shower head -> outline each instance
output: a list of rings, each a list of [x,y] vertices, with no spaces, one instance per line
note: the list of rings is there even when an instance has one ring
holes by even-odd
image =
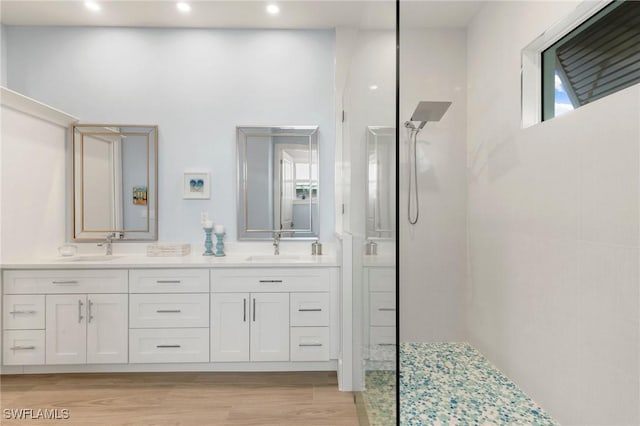
[[[444,115],[453,102],[448,101],[420,101],[418,104],[410,120],[404,124],[405,126],[413,129],[416,129],[414,125],[410,122],[420,122],[420,124],[417,128],[417,130],[421,130],[429,121],[439,121]]]

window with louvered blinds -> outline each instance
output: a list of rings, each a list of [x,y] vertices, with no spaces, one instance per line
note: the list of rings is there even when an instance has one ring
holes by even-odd
[[[614,1],[543,52],[543,118],[547,119],[567,110],[576,108],[633,85],[640,82],[640,1],[628,0],[622,1]]]

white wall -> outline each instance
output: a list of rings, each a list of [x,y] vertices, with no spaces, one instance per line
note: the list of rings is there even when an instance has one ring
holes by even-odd
[[[7,82],[7,57],[6,34],[5,25],[0,24],[0,85],[5,86],[6,88]]]
[[[158,124],[160,141],[159,212],[160,240],[198,242],[203,238],[200,226],[200,211],[207,210],[216,223],[227,225],[227,241],[235,240],[236,206],[235,125],[319,125],[321,204],[321,240],[333,241],[334,223],[334,151],[335,129],[334,102],[334,32],[329,30],[308,31],[100,28],[76,27],[7,27],[8,87],[80,117],[82,122],[106,122],[126,124]],[[189,168],[211,168],[212,186],[211,200],[182,200],[182,173]]]
[[[348,163],[348,190],[345,194],[345,208],[344,229],[356,236],[364,237],[366,221],[366,195],[365,190],[366,140],[367,126],[395,126],[395,31],[359,31],[350,45],[349,71],[343,96],[345,115],[344,130],[345,136],[344,158]],[[370,89],[373,85],[378,87],[374,90]]]
[[[11,107],[5,105],[9,100],[4,97],[19,98],[3,91],[3,103],[1,110],[0,163],[0,190],[1,196],[0,225],[0,261],[5,263],[18,262],[37,257],[44,258],[57,256],[57,247],[64,242],[65,208],[65,160],[66,127],[75,120],[71,117],[67,117],[57,113],[48,114],[40,114],[48,108],[40,106],[31,109],[32,102],[27,99],[9,103]],[[25,168],[27,161],[30,166]],[[38,116],[50,117],[45,119]]]
[[[469,243],[469,293],[467,322],[472,343],[563,425],[640,425],[640,355],[638,255],[640,202],[640,87],[636,86],[529,129],[520,130],[520,53],[522,48],[576,6],[576,2],[488,2],[473,20],[468,31],[468,55]]]
[[[427,124],[418,137],[418,180],[420,203],[420,216],[417,225],[410,225],[407,218],[408,176],[408,133],[402,127],[400,146],[400,289],[400,341],[458,341],[464,338],[463,304],[466,279],[466,172],[465,124],[466,118],[466,34],[463,29],[404,29],[400,29],[400,122],[409,120],[419,101],[452,101],[453,103],[441,121]]]

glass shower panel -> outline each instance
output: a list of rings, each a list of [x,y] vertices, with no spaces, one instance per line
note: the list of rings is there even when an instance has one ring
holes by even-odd
[[[355,30],[348,35],[350,44],[349,67],[342,98],[344,114],[342,137],[343,141],[342,154],[348,183],[345,189],[344,231],[351,239],[353,322],[353,380],[360,425],[396,425],[396,267],[396,169],[397,147],[395,122],[396,118],[396,50],[395,5],[391,1],[390,20],[384,28]],[[342,34],[338,31],[337,39],[340,44]]]

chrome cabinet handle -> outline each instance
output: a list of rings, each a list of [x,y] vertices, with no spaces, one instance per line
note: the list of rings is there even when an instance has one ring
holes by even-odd
[[[64,281],[52,281],[52,284],[59,284],[57,285],[64,284],[78,284],[78,281],[76,280],[66,280]]]
[[[303,343],[299,344],[299,347],[319,347],[324,346],[320,343]]]
[[[82,306],[84,305],[82,301],[80,300],[78,300],[78,323],[80,323],[81,322],[83,318],[82,313]]]
[[[320,308],[299,308],[298,311],[301,312],[319,312],[323,310]]]
[[[254,297],[253,299],[253,322],[257,321],[256,320],[256,301]]]
[[[160,313],[181,313],[181,310],[179,309],[175,309],[177,310],[158,310],[155,312]]]
[[[181,280],[156,280],[156,283],[161,284],[180,284],[181,282]]]
[[[92,311],[93,302],[89,299],[88,301],[87,310],[87,322],[90,323],[93,318]]]
[[[35,346],[14,346],[9,349],[13,350],[34,350],[36,349]]]
[[[259,280],[260,283],[281,283],[284,281],[282,280]]]
[[[378,308],[379,311],[396,311],[396,309],[394,308]]]
[[[15,311],[10,311],[9,314],[14,314],[12,315],[21,314],[35,314],[38,312],[35,310],[13,310]]]
[[[180,348],[181,346],[182,345],[156,345],[157,348]]]
[[[243,322],[246,322],[246,298],[244,298],[243,301]]]

